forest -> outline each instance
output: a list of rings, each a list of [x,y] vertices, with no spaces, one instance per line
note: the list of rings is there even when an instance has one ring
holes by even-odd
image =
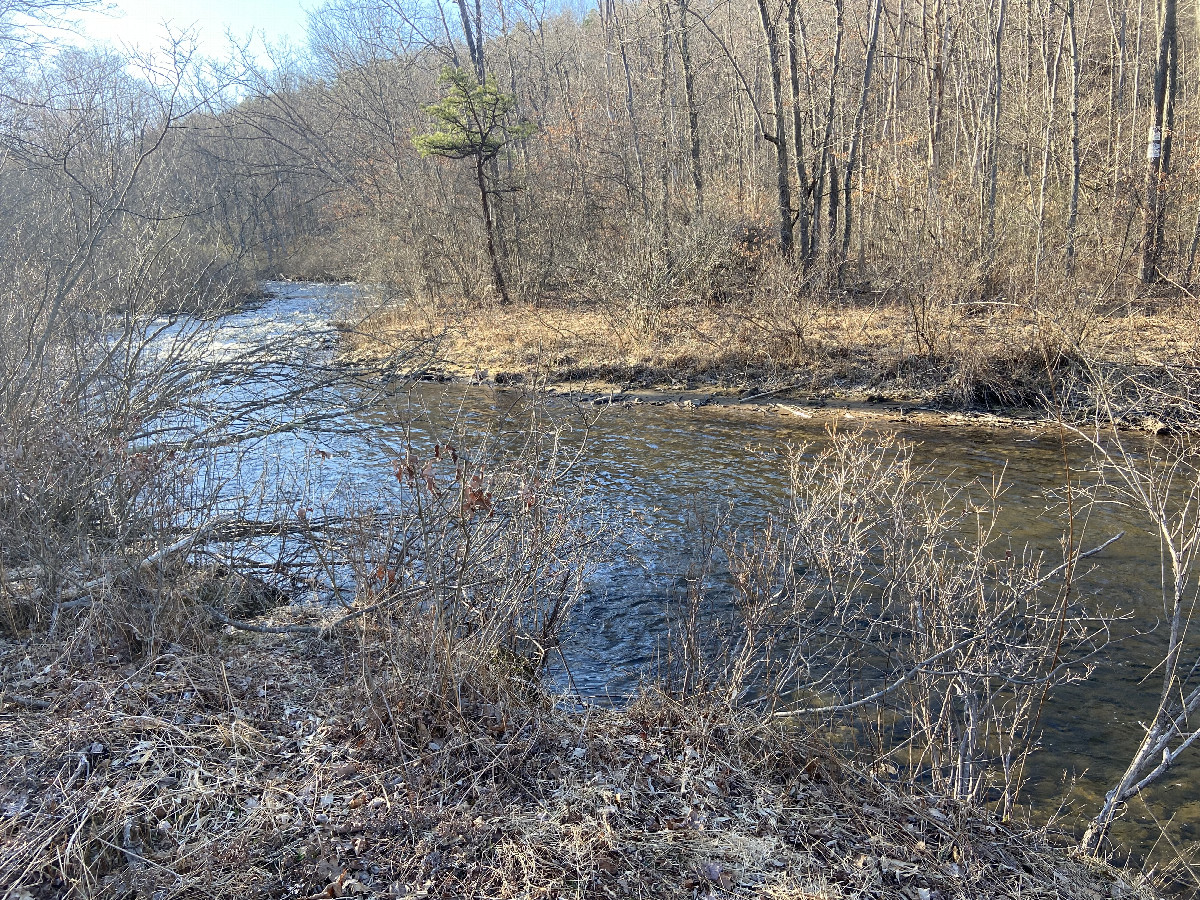
[[[197,59],[184,34],[131,64],[115,51],[72,49],[35,58],[22,37],[8,39],[9,218],[44,214],[72,229],[71,290],[112,291],[122,265],[146,266],[175,303],[247,289],[258,275],[381,283],[409,309],[399,320],[383,312],[364,340],[434,334],[453,321],[469,333],[457,355],[462,366],[537,371],[554,382],[589,378],[654,385],[679,377],[745,385],[766,379],[957,407],[1038,407],[1047,393],[1087,416],[1108,401],[1116,419],[1148,427],[1186,423],[1194,412],[1186,376],[1196,344],[1187,303],[1200,236],[1200,190],[1187,136],[1194,123],[1189,48],[1198,41],[1191,9],[1110,4],[906,2],[895,4],[635,4],[584,10],[523,5],[329,4],[312,16],[308,48],[212,63]],[[29,229],[9,229],[13,261],[40,259]],[[10,283],[38,282],[36,271],[16,271]],[[1163,384],[1185,408],[1162,401]]]
[[[92,0],[0,0],[0,899],[235,896],[948,897],[1150,897],[1195,891],[1200,636],[1191,629],[1200,538],[1200,322],[1195,291],[1200,240],[1200,12],[1171,0],[601,0],[596,7],[517,0],[333,0],[311,11],[305,44],[203,56],[194,33],[165,27],[158,47],[99,46],[74,25]],[[686,500],[656,494],[639,430],[712,404],[715,418],[671,428],[743,429],[747,441]],[[636,613],[607,607],[631,566],[645,575],[634,625],[653,641],[620,697],[581,689],[580,636]],[[1007,462],[970,478],[936,468],[904,421],[930,431],[951,421],[1008,426]],[[1064,703],[1110,716],[1113,739],[1060,754]],[[620,498],[588,440],[613,440],[603,417],[627,416]],[[1008,499],[1005,475],[1036,457],[1035,494]],[[758,446],[760,413],[813,423]],[[767,482],[777,490],[764,513],[746,497]]]

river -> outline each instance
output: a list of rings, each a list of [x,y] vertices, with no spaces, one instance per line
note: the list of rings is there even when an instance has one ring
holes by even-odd
[[[785,446],[826,441],[826,424],[767,409],[630,404],[603,409],[551,399],[547,409],[570,441],[585,440],[582,462],[592,486],[591,497],[611,521],[625,523],[623,547],[602,566],[574,615],[566,648],[576,689],[597,702],[622,702],[655,659],[662,638],[667,600],[677,589],[695,543],[689,509],[726,505],[740,524],[753,525],[786,508],[787,474],[771,453]],[[1107,506],[1092,511],[1084,543],[1090,547],[1123,530],[1125,537],[1082,565],[1076,590],[1094,607],[1129,612],[1091,680],[1057,690],[1042,713],[1042,749],[1035,755],[1027,797],[1036,818],[1045,819],[1066,798],[1066,827],[1094,812],[1103,793],[1129,759],[1141,734],[1138,721],[1152,713],[1156,693],[1150,675],[1164,639],[1153,630],[1162,611],[1158,544],[1134,510]],[[367,408],[348,403],[346,417],[326,420],[321,428],[272,435],[256,444],[255,454],[305,471],[295,481],[317,494],[350,484],[361,494],[392,478],[392,466],[409,444],[432,443],[458,427],[480,433],[522,428],[529,404],[521,392],[466,385],[420,384],[410,388],[382,389]],[[930,477],[972,491],[1003,477],[1001,530],[1014,548],[1031,547],[1057,562],[1065,523],[1060,496],[1064,481],[1063,448],[1057,430],[911,426],[904,423],[845,417],[839,426],[895,430],[914,446],[915,462],[929,466]],[[352,287],[268,283],[269,300],[222,319],[212,346],[286,345],[291,334],[304,335],[303,346],[327,354],[334,340],[333,320],[346,311],[356,292]],[[1117,840],[1143,856],[1159,834],[1153,822],[1174,819],[1170,834],[1187,842],[1200,836],[1200,753],[1193,751],[1113,831]],[[267,386],[243,383],[232,388],[238,394],[269,394]],[[1076,445],[1068,454],[1074,466],[1084,468],[1088,454]],[[241,472],[254,474],[260,467],[241,458]]]

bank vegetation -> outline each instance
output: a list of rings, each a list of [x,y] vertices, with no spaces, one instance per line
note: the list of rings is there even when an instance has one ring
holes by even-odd
[[[1141,415],[1183,430],[1194,424],[1192,272],[1197,239],[1188,15],[1108,4],[900,3],[604,3],[597,9],[332,3],[313,14],[307,51],[272,59],[202,60],[185,34],[146,54],[76,46],[46,38],[79,3],[16,0],[0,10],[0,883],[9,898],[175,896],[741,895],[1149,897],[1159,882],[1108,867],[1115,823],[1194,744],[1200,699],[1190,625],[1199,473],[1187,443],[1127,448],[1107,428]],[[496,437],[458,429],[407,444],[373,483],[323,490],[331,454],[281,449],[293,434],[313,440],[437,366],[457,331],[462,367],[652,383],[690,377],[921,392],[955,405],[1036,403],[1099,453],[1086,490],[1067,468],[1070,525],[1054,557],[1008,547],[993,525],[1000,492],[970,498],[926,477],[901,441],[841,432],[818,453],[780,453],[790,497],[753,532],[709,523],[641,694],[621,710],[594,708],[570,689],[570,615],[616,539],[551,414]],[[1137,753],[1101,807],[1035,830],[1021,812],[1046,697],[1112,660],[1113,611],[1089,607],[1072,588],[1077,565],[1118,538],[1075,530],[1093,493],[1144,511],[1164,550],[1161,695]],[[359,361],[337,365],[319,325],[237,342],[222,330],[272,276],[371,281],[386,300],[338,310]],[[1162,882],[1195,883],[1185,847],[1147,863]],[[1147,168],[1140,135],[1158,127]]]

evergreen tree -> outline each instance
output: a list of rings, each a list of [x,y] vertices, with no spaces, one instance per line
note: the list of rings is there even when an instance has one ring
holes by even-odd
[[[495,191],[488,186],[487,165],[498,156],[508,141],[527,136],[535,130],[532,125],[507,121],[516,105],[516,98],[501,91],[493,77],[486,77],[481,84],[468,71],[458,68],[445,68],[438,81],[447,88],[446,95],[440,100],[423,107],[433,122],[434,130],[414,137],[413,145],[424,156],[435,156],[452,159],[469,159],[473,161],[480,197],[489,254],[496,289],[503,303],[510,301],[496,245],[491,195]]]

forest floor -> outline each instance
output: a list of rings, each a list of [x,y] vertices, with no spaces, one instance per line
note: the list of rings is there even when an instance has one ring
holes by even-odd
[[[1192,382],[1200,360],[1200,319],[1178,303],[1114,309],[1046,308],[1036,313],[1010,305],[961,305],[922,310],[897,302],[795,303],[742,306],[694,303],[618,309],[597,304],[446,306],[411,304],[375,312],[346,333],[346,357],[359,360],[387,353],[407,342],[433,339],[439,351],[426,376],[501,385],[532,385],[596,402],[673,402],[689,404],[779,404],[806,418],[851,412],[862,417],[927,418],[932,422],[1030,425],[1047,422],[1055,404],[1085,418],[1112,397],[1117,424],[1154,432],[1200,428],[1200,408],[1191,410]],[[1183,390],[1189,403],[1170,402]]]
[[[89,659],[82,645],[4,641],[0,646],[0,878],[5,900],[62,897],[384,897],[901,898],[907,900],[1010,897],[1094,900],[1153,895],[1129,874],[1054,848],[1051,834],[999,821],[988,813],[885,782],[840,759],[828,747],[780,726],[749,726],[702,704],[685,708],[651,693],[624,710],[581,709],[531,689],[523,703],[458,700],[436,713],[416,696],[389,696],[355,634],[332,639],[247,633],[226,627],[203,652],[170,647],[132,661],[102,654]],[[271,614],[275,624],[313,623],[319,612],[284,607]]]

